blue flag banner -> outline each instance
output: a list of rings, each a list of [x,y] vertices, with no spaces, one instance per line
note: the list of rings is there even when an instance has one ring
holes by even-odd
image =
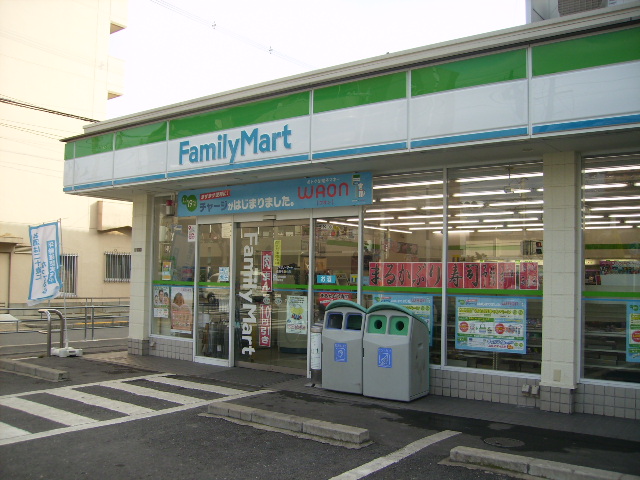
[[[27,305],[34,305],[42,301],[52,299],[59,295],[62,285],[60,274],[60,245],[59,222],[53,222],[35,227],[30,227],[29,232],[32,249],[32,274],[28,301]]]

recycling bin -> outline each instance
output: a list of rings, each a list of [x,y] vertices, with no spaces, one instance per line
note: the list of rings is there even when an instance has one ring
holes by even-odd
[[[403,306],[382,302],[368,308],[363,336],[363,395],[371,397],[402,401],[410,401],[428,394],[429,388],[429,328],[428,323]]]
[[[366,309],[356,303],[345,300],[335,300],[328,305],[325,311],[325,317],[322,332],[322,388],[343,392],[362,394],[362,366],[363,356],[362,352],[363,328],[366,316]]]

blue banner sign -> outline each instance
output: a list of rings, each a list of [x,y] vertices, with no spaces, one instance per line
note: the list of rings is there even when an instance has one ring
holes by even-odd
[[[32,273],[30,285],[30,290],[27,304],[31,306],[45,300],[49,300],[57,297],[62,287],[62,281],[60,275],[60,245],[59,222],[54,222],[34,227],[29,227],[29,232],[32,249]]]
[[[367,205],[372,203],[372,175],[368,172],[362,173],[334,175],[263,183],[221,187],[185,191],[179,192],[177,213],[179,217],[247,213],[299,209]]]

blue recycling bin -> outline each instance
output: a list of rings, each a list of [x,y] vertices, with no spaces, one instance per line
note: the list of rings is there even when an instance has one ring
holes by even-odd
[[[396,304],[382,302],[368,308],[363,336],[363,395],[371,397],[393,400],[410,401],[429,394],[429,324],[406,308]]]
[[[362,376],[363,372],[362,367],[363,356],[362,351],[363,331],[366,315],[366,309],[358,304],[347,300],[337,300],[330,303],[325,310],[325,316],[322,334],[322,387],[326,389],[349,393],[363,394],[363,387]]]

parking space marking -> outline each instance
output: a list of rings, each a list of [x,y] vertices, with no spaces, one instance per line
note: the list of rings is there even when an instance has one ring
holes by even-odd
[[[93,423],[97,421],[91,418],[79,415],[22,398],[6,398],[0,399],[0,405],[15,409],[68,426],[83,425],[81,424]]]
[[[30,432],[12,426],[5,423],[0,422],[0,440],[9,439],[9,438],[18,437],[29,434]]]
[[[81,402],[85,404],[100,407],[128,415],[135,415],[153,412],[155,410],[140,406],[87,393],[76,390],[70,387],[67,388],[55,389],[47,391],[48,394],[64,398]]]
[[[456,431],[445,430],[413,442],[402,448],[385,456],[381,457],[342,474],[334,477],[330,480],[357,480],[389,466],[431,445],[459,434],[461,433]]]
[[[222,395],[236,395],[244,393],[246,391],[209,384],[205,384],[201,383],[182,380],[177,379],[164,376],[158,376],[156,377],[147,377],[146,380],[153,382],[196,390],[199,390]]]

